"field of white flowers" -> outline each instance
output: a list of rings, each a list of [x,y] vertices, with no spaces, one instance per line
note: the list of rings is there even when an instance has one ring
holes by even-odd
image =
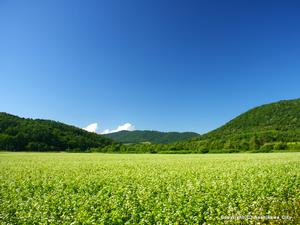
[[[300,224],[300,153],[234,154],[180,155],[130,154],[82,154],[60,153],[0,153],[0,224],[176,224]]]

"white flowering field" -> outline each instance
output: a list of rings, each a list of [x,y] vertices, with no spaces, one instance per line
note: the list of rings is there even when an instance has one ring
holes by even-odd
[[[0,153],[0,224],[300,224],[300,153],[235,154],[178,155],[132,154],[87,154],[55,153]]]

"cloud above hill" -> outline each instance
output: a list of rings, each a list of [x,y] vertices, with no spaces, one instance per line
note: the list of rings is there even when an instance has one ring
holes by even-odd
[[[129,123],[125,123],[125,124],[119,126],[115,129],[109,130],[111,129],[106,129],[102,132],[100,133],[103,134],[113,133],[125,130],[127,131],[131,131],[135,130],[135,126],[133,124]]]
[[[89,132],[93,132],[96,133],[98,127],[98,123],[93,123],[84,128],[83,129]]]
[[[127,131],[131,131],[135,130],[135,126],[133,124],[129,123],[124,123],[126,124],[120,125],[115,129],[105,129],[104,131],[100,132],[99,133],[102,134],[106,134],[113,133],[125,130]],[[97,132],[98,128],[98,123],[93,123],[91,124],[86,127],[82,128],[83,129],[89,132],[95,132],[93,133],[97,133],[99,132]]]

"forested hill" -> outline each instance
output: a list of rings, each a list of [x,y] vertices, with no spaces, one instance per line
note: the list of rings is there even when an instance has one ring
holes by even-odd
[[[101,148],[114,143],[113,141],[100,135],[94,133],[90,133],[79,128],[51,120],[29,119],[22,118],[5,113],[0,113],[0,150],[19,151],[64,151],[68,150],[73,151],[85,151],[91,148],[96,147]]]
[[[267,151],[275,149],[279,150],[288,148],[295,149],[300,148],[300,99],[295,99],[293,100],[285,100],[260,106],[252,109],[244,113],[227,123],[223,126],[198,138],[196,138],[192,141],[185,144],[201,149],[205,151],[226,149],[231,150],[256,150]]]
[[[240,133],[258,132],[273,131],[300,131],[300,99],[296,99],[294,100],[286,100],[260,106],[252,109],[244,113],[232,120],[227,123],[223,126],[205,135],[208,137],[230,135]]]
[[[165,132],[151,131],[143,130],[145,131],[138,130],[136,131],[121,131],[103,135],[120,143],[139,143],[148,142],[158,144],[166,144],[174,142],[186,140],[199,136],[199,134],[192,132]]]

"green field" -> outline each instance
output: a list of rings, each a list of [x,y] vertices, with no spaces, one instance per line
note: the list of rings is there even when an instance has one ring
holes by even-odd
[[[236,154],[178,155],[132,154],[82,154],[60,153],[0,153],[0,224],[136,224],[255,224],[259,223],[264,224],[300,224],[300,153]],[[281,217],[272,219],[257,218],[259,216]],[[248,217],[243,220],[242,216]]]

